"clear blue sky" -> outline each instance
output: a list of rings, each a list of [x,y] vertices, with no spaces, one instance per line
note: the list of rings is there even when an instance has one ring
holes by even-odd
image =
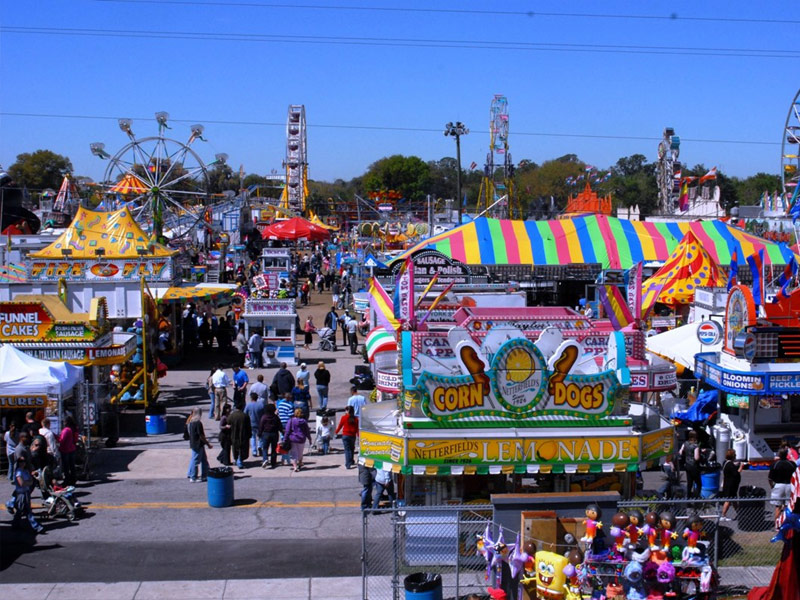
[[[208,163],[217,152],[226,152],[235,171],[242,163],[249,174],[279,169],[285,152],[285,122],[288,104],[305,104],[308,122],[309,176],[320,181],[360,176],[373,161],[392,154],[417,155],[427,161],[455,155],[454,141],[442,135],[444,123],[461,119],[472,131],[462,142],[462,164],[483,163],[489,144],[489,107],[494,93],[508,96],[511,156],[541,162],[570,152],[601,169],[628,155],[641,152],[652,161],[664,126],[673,126],[682,139],[681,161],[719,167],[729,176],[779,171],[782,128],[791,101],[800,86],[800,1],[772,2],[456,2],[346,0],[296,3],[264,0],[171,0],[40,0],[24,2],[3,1],[0,20],[0,164],[8,167],[19,153],[47,148],[70,158],[77,174],[100,179],[105,165],[89,153],[89,143],[101,140],[112,154],[128,140],[115,124],[118,117],[135,118],[133,130],[139,137],[156,134],[155,111],[170,112],[174,138],[187,139],[190,122],[205,123],[208,142],[194,147]]]

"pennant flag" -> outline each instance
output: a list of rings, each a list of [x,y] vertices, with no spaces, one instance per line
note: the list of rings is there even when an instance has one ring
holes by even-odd
[[[642,279],[643,263],[640,261],[625,273],[626,281],[627,303],[632,315],[636,316],[641,315],[642,297]]]
[[[450,290],[454,287],[455,283],[453,282],[448,285],[434,300],[430,307],[426,313],[420,321],[419,325],[423,325],[432,312],[436,307],[445,297]]]
[[[383,287],[375,277],[370,279],[370,287],[369,291],[370,297],[370,304],[378,320],[386,330],[392,332],[396,331],[399,325],[394,316],[394,309],[392,301]]]
[[[717,167],[715,166],[704,175],[705,176],[700,177],[699,182],[701,184],[705,183],[706,181],[715,180],[717,176]]]
[[[399,271],[396,279],[393,298],[395,320],[403,322],[411,322],[414,317],[414,293],[413,266],[410,255],[404,262]]]
[[[756,305],[763,305],[764,294],[763,269],[763,260],[764,250],[762,249],[747,258],[747,262],[750,267],[753,282],[752,286],[754,298]]]
[[[365,341],[365,346],[369,362],[374,362],[374,355],[379,352],[390,351],[396,351],[398,347],[396,339],[393,333],[388,332],[385,328],[378,327],[369,332]]]
[[[684,182],[681,191],[679,199],[679,208],[681,212],[686,212],[689,208],[689,201],[688,182]]]
[[[788,282],[784,285],[783,285],[773,299],[773,303],[778,303],[784,299],[788,299],[790,295],[788,291],[789,284]]]
[[[603,307],[615,330],[619,330],[633,322],[634,319],[618,288],[613,285],[606,285],[598,288],[598,298]]]
[[[727,285],[727,291],[730,291],[733,286],[738,284],[738,258],[737,251],[733,250],[731,254],[731,262],[729,272],[729,277]]]
[[[798,265],[796,259],[794,255],[792,255],[789,260],[783,271],[778,279],[778,286],[782,288],[786,286],[793,279],[796,277],[798,270]]]
[[[472,170],[473,170],[477,167],[477,163],[473,161],[470,165],[469,169]]]
[[[419,298],[416,304],[415,308],[418,310],[424,299],[430,291],[438,279],[440,274],[438,271],[437,271]]]

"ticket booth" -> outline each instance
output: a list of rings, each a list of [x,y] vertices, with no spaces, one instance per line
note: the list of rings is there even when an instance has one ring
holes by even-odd
[[[297,317],[294,299],[266,299],[250,298],[245,301],[245,306],[239,322],[245,325],[245,335],[249,338],[255,330],[263,336],[263,361],[265,365],[278,365],[283,362],[292,365],[298,365],[295,346],[296,327]]]

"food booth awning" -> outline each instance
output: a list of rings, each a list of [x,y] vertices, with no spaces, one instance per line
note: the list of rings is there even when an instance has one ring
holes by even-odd
[[[4,398],[45,394],[54,396],[63,395],[83,381],[83,369],[64,362],[53,362],[35,358],[9,344],[0,345],[0,397]]]

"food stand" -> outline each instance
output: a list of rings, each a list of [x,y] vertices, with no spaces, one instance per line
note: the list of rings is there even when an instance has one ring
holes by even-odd
[[[263,364],[268,365],[278,365],[282,362],[292,365],[298,364],[295,347],[296,325],[297,318],[294,299],[270,299],[248,298],[244,304],[244,310],[238,322],[245,325],[245,334],[248,339],[254,330],[260,332],[263,338]]]

